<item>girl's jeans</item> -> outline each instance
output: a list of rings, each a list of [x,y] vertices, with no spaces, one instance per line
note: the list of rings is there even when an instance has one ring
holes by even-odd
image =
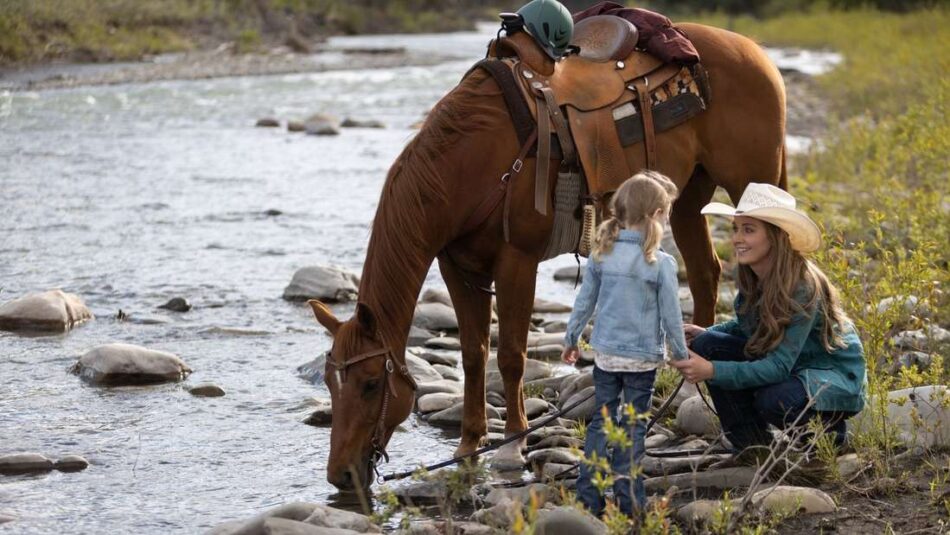
[[[769,423],[780,429],[788,428],[797,421],[799,426],[805,426],[811,419],[820,418],[828,432],[832,433],[838,446],[844,445],[846,437],[845,419],[854,414],[849,412],[817,412],[808,407],[809,397],[800,379],[796,377],[790,377],[781,383],[742,390],[727,390],[707,384],[710,393],[725,435],[738,451],[754,445],[769,445],[773,439],[767,428]],[[691,345],[692,350],[708,360],[748,361],[744,355],[745,338],[714,331],[707,331],[694,339]]]
[[[632,403],[638,414],[644,414],[650,410],[656,372],[606,372],[595,366],[593,373],[595,389],[595,408],[587,428],[584,453],[589,460],[595,453],[599,459],[607,458],[609,446],[603,430],[602,407],[606,407],[609,415],[616,425],[620,425],[622,420],[628,436],[633,438],[633,449],[612,448],[609,458],[615,481],[613,488],[621,513],[633,515],[634,505],[631,500],[631,487],[637,508],[642,510],[647,504],[642,476],[637,476],[632,485],[630,480],[631,460],[639,464],[645,452],[644,442],[647,422],[639,418],[635,423],[631,432],[631,426],[621,405],[621,393],[624,405]],[[592,469],[582,462],[577,487],[578,498],[593,513],[599,517],[605,506],[605,499],[591,481]]]

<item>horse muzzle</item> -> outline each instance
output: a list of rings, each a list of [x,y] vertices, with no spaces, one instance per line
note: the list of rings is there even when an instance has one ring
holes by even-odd
[[[372,482],[372,477],[374,465],[371,458],[366,458],[358,466],[353,464],[339,469],[332,469],[328,470],[327,477],[328,482],[342,492],[355,492],[357,489],[368,490]]]

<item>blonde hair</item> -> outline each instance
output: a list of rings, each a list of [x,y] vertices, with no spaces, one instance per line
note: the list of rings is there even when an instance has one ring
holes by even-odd
[[[802,313],[810,316],[819,312],[824,320],[820,325],[822,346],[829,352],[845,346],[840,330],[848,320],[837,291],[820,269],[792,247],[787,233],[775,225],[763,221],[771,247],[772,265],[761,281],[749,266],[739,265],[737,287],[746,298],[742,306],[743,314],[757,308],[759,319],[756,329],[746,346],[746,354],[753,357],[763,355],[780,344],[795,314]],[[803,284],[808,297],[803,305],[794,298],[795,294]]]
[[[595,260],[599,260],[602,256],[611,252],[621,229],[645,222],[642,249],[647,262],[653,264],[656,260],[656,253],[663,235],[663,223],[653,216],[658,209],[668,215],[678,192],[676,185],[667,177],[654,171],[643,171],[624,181],[612,197],[609,205],[611,216],[599,226],[595,237],[592,255]]]

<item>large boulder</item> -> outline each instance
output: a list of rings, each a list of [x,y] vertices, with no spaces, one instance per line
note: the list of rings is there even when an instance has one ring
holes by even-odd
[[[327,114],[318,113],[309,117],[303,121],[305,130],[308,135],[316,135],[320,136],[327,135],[340,135],[340,122],[338,118]]]
[[[888,427],[897,431],[899,440],[909,447],[919,447],[930,448],[950,446],[950,392],[945,385],[930,385],[893,391],[888,394],[887,417]],[[877,403],[873,397],[863,411],[849,421],[853,433],[861,433],[881,425],[880,415],[871,415]]]
[[[41,331],[64,332],[77,325],[94,317],[79,296],[58,290],[51,290],[43,293],[26,295],[0,305],[0,329],[15,331]]]
[[[812,488],[780,485],[755,492],[751,500],[758,506],[771,512],[783,515],[792,515],[798,513],[808,514],[823,513],[832,513],[837,510],[837,506],[832,498],[826,493],[818,489]]]
[[[52,460],[38,453],[15,453],[0,456],[0,474],[10,475],[17,474],[44,472],[49,472],[54,468],[54,464]]]
[[[562,506],[551,509],[546,509],[539,511],[534,531],[535,535],[604,535],[608,532],[606,525],[601,521],[592,515],[574,507]]]
[[[304,301],[310,299],[317,299],[327,303],[353,301],[358,294],[359,279],[357,275],[336,267],[318,266],[300,268],[293,276],[292,280],[283,293],[283,298],[290,301]]]
[[[255,535],[271,533],[292,534],[304,534],[347,535],[351,533],[379,533],[380,529],[365,516],[319,504],[300,502],[292,502],[263,512],[245,521],[233,521],[222,524],[212,529],[208,535]],[[275,521],[274,519],[282,519],[288,522]],[[307,526],[315,529],[310,530]]]
[[[71,369],[71,371],[90,383],[109,386],[150,384],[180,381],[193,371],[176,355],[167,352],[152,350],[131,344],[115,343],[96,347],[83,355]]]

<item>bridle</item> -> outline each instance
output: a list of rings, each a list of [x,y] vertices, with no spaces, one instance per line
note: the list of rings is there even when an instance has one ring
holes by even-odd
[[[397,362],[389,348],[385,347],[380,349],[360,354],[348,360],[341,362],[333,359],[330,351],[325,352],[326,362],[334,368],[338,387],[341,388],[346,381],[348,368],[361,362],[378,357],[384,357],[385,361],[382,384],[383,392],[380,412],[376,423],[372,441],[374,470],[380,458],[389,462],[389,456],[385,449],[385,422],[388,411],[390,392],[394,398],[398,396],[395,390],[394,377],[396,371],[412,388],[415,393],[417,389],[417,384],[410,373],[406,364]]]

